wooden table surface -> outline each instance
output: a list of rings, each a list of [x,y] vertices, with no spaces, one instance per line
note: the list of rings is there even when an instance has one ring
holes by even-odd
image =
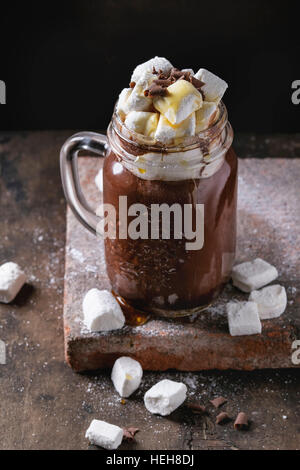
[[[88,375],[77,375],[64,363],[62,319],[66,207],[60,183],[58,158],[60,146],[72,131],[24,133],[0,133],[0,206],[1,210],[0,241],[0,263],[10,260],[18,262],[28,274],[29,281],[12,305],[0,305],[0,337],[7,345],[7,365],[0,365],[0,449],[91,449],[84,437],[85,431],[93,418],[103,419],[120,426],[133,425],[140,429],[134,444],[122,444],[123,449],[300,449],[300,369],[248,372],[219,371],[192,373],[174,372],[158,373],[146,372],[140,390],[123,404],[112,386],[108,372]],[[252,422],[249,432],[235,432],[231,424],[224,426],[214,426],[215,413],[210,407],[210,415],[206,417],[192,414],[183,406],[169,417],[150,416],[143,406],[143,396],[146,390],[163,377],[183,381],[189,386],[190,399],[204,403],[221,394],[229,399],[224,408],[234,417],[240,409],[248,414]],[[261,136],[239,135],[236,139],[236,148],[240,157],[300,157],[300,135]]]

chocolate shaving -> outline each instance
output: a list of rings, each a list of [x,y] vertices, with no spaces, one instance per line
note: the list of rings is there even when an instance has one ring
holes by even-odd
[[[226,412],[221,412],[218,416],[217,414],[216,420],[216,424],[224,424],[232,420],[231,419],[229,416]]]
[[[135,440],[135,434],[140,431],[139,430],[138,428],[131,427],[127,428],[123,428],[123,440],[131,441],[131,442]]]
[[[244,412],[240,412],[237,417],[234,423],[234,429],[239,430],[244,430],[248,429],[249,425],[249,422],[247,416]]]
[[[221,406],[228,401],[227,400],[227,399],[223,397],[218,397],[213,400],[210,400],[210,402],[215,408],[219,408]]]
[[[145,90],[144,95],[147,96],[153,97],[158,96],[166,96],[168,92],[167,93],[167,88],[165,88],[159,85],[153,84],[152,84],[149,89]]]
[[[204,94],[201,89],[204,84],[202,81],[197,79],[193,76],[188,71],[184,72],[176,68],[172,68],[168,73],[165,73],[161,70],[157,71],[154,66],[151,73],[157,75],[157,79],[153,81],[152,85],[148,89],[143,92],[146,97],[163,96],[167,96],[167,88],[174,83],[179,80],[185,80],[191,83],[202,95],[204,100]],[[134,81],[129,85],[135,84]]]
[[[163,79],[158,79],[153,81],[154,84],[164,87],[167,87],[171,85],[172,84],[172,80],[165,78]]]
[[[200,414],[206,414],[207,412],[206,407],[197,403],[193,402],[191,403],[187,403],[187,405],[186,405],[193,413]]]
[[[194,84],[195,88],[199,89],[205,85],[205,83],[191,75],[190,74],[189,80],[192,84],[193,86]]]
[[[136,83],[132,81],[133,82],[130,82],[129,86],[131,87],[129,88],[134,88],[136,84]]]

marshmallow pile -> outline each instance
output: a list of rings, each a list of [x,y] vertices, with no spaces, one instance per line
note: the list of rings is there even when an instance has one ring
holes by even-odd
[[[233,268],[232,275],[233,285],[237,287],[244,292],[250,293],[248,301],[230,302],[226,305],[230,335],[234,336],[260,334],[262,330],[261,320],[277,318],[285,311],[287,303],[287,297],[285,288],[279,284],[263,287],[273,281],[279,276],[276,268],[262,259],[258,258],[253,261],[242,263]]]
[[[165,379],[157,383],[148,390],[144,396],[144,403],[146,408],[149,412],[163,416],[169,415],[179,407],[185,401],[187,393],[187,386],[183,383]],[[111,378],[116,390],[121,397],[128,397],[137,390],[141,383],[143,372],[142,368],[139,362],[129,357],[120,357],[115,363],[112,370]],[[110,450],[118,448],[123,440],[124,430],[118,426],[99,420],[93,420],[86,433],[85,437],[89,439],[90,443],[104,448]]]
[[[123,89],[119,97],[116,110],[128,130],[143,135],[163,144],[178,144],[183,138],[196,135],[214,123],[218,115],[218,106],[228,86],[226,82],[207,70],[202,68],[195,74],[192,69],[185,69],[181,70],[175,69],[167,59],[162,57],[156,57],[136,67],[131,77],[130,88]]]

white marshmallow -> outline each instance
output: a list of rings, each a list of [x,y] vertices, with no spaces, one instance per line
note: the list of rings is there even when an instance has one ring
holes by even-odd
[[[167,143],[173,140],[180,139],[187,136],[194,136],[195,134],[196,124],[195,113],[192,113],[188,118],[176,126],[177,125],[173,125],[161,114],[159,119],[158,124],[155,135],[156,140],[162,143]]]
[[[276,268],[265,261],[259,258],[258,258],[253,261],[240,264],[234,267],[232,271],[232,275],[233,285],[237,287],[244,292],[250,292],[260,288],[273,281],[278,277],[278,273]]]
[[[285,311],[287,303],[287,298],[286,291],[284,287],[279,285],[273,285],[264,288],[258,291],[252,291],[249,297],[249,301],[253,301],[257,304],[259,316],[262,320],[274,318],[278,317]]]
[[[142,378],[143,374],[143,370],[139,362],[129,357],[122,357],[115,361],[112,371],[111,378],[115,388],[121,397],[128,397],[137,390],[140,385]]]
[[[149,88],[153,81],[157,77],[150,72],[146,70],[140,77],[133,89],[126,103],[127,112],[134,111],[148,111],[152,106],[152,101],[151,97],[145,97],[144,92]]]
[[[228,84],[223,80],[217,76],[205,69],[201,69],[195,74],[195,77],[205,83],[201,90],[204,94],[205,100],[210,102],[214,101],[218,103],[220,102],[224,94],[228,87]]]
[[[229,329],[231,336],[239,336],[256,334],[261,333],[262,327],[258,312],[257,305],[255,302],[228,302],[226,307],[228,318]]]
[[[176,409],[184,402],[186,398],[187,388],[185,384],[176,382],[166,379],[159,382],[147,391],[144,397],[145,406],[149,412],[160,415],[165,416],[170,414]]]
[[[137,82],[140,78],[144,72],[151,72],[152,74],[153,67],[155,68],[158,73],[161,69],[163,73],[165,73],[169,72],[173,66],[172,65],[166,58],[162,57],[157,57],[157,56],[139,65],[135,68],[131,78],[131,82],[133,82],[137,83]]]
[[[130,88],[124,88],[120,93],[116,108],[117,113],[118,113],[123,120],[124,120],[126,115],[128,112],[128,108],[127,103],[130,96],[132,92],[132,89]]]
[[[187,69],[182,69],[182,72],[189,72],[192,74],[190,75],[195,75],[194,70],[190,68],[185,68]]]
[[[114,450],[118,448],[122,442],[124,433],[122,429],[119,427],[100,420],[93,420],[90,425],[86,432],[85,437],[89,440],[91,444],[99,446],[104,448],[108,450]]]
[[[176,125],[188,118],[193,112],[201,108],[203,100],[202,96],[196,88],[189,82],[185,80],[178,80],[167,88],[168,95],[161,97],[154,97],[153,102],[154,106],[171,124]]]
[[[103,192],[103,169],[101,168],[95,178],[95,183],[100,192]]]
[[[85,296],[83,303],[84,322],[87,328],[92,332],[116,330],[122,328],[125,323],[125,318],[120,306],[114,296],[109,291],[103,290],[101,291],[95,288],[89,291]]]
[[[195,114],[196,118],[196,133],[198,133],[208,128],[214,120],[216,116],[217,112],[217,104],[213,102],[208,102],[204,101],[202,107],[198,110],[197,110]]]
[[[149,137],[154,137],[157,127],[159,118],[159,114],[157,113],[138,111],[131,111],[127,116],[125,120],[125,126],[129,129],[137,133],[142,134]]]
[[[0,267],[0,302],[5,303],[10,303],[16,296],[26,281],[26,276],[19,266],[15,263],[11,262],[7,262]]]

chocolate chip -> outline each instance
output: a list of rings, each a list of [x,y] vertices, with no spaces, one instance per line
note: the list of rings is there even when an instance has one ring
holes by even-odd
[[[240,412],[237,417],[234,423],[234,428],[237,430],[245,430],[249,428],[249,422],[247,416],[244,412]]]
[[[189,80],[195,88],[199,89],[204,86],[205,83],[191,75],[190,74]]]
[[[129,84],[130,88],[134,88],[136,84],[135,82],[130,82],[130,86]]]
[[[129,441],[134,441],[135,434],[138,432],[139,432],[139,430],[138,428],[130,427],[128,428],[123,428],[123,439]]]
[[[224,424],[230,421],[231,421],[231,419],[227,413],[225,412],[223,412],[218,415],[217,414],[216,420],[216,424]]]
[[[174,68],[174,69],[171,70],[171,74],[170,76],[175,78],[177,80],[183,77],[184,79],[185,77],[184,72],[183,72],[179,70]]]
[[[213,400],[210,400],[210,402],[215,408],[219,408],[221,406],[228,401],[227,400],[227,399],[223,397],[218,397]]]
[[[187,403],[187,407],[192,410],[193,413],[202,414],[206,414],[207,412],[206,407],[198,403],[193,402],[191,403]]]
[[[153,97],[158,96],[162,96],[162,97],[167,95],[167,89],[159,85],[153,84],[152,84],[149,89],[144,92],[144,95],[147,96]],[[146,94],[147,93],[149,94]]]
[[[163,87],[167,87],[171,85],[172,84],[172,80],[168,79],[156,79],[158,80],[154,80],[153,83],[155,83],[155,84]]]

